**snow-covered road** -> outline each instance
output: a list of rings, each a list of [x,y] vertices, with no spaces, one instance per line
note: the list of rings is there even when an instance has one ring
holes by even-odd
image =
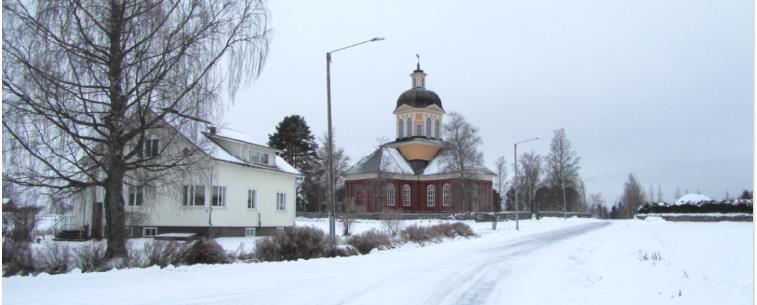
[[[6,278],[3,282],[3,304],[342,304],[677,304],[752,304],[752,223],[675,223],[644,221],[613,221],[545,219],[521,222],[522,230],[515,233],[510,223],[503,224],[498,231],[484,233],[481,238],[455,240],[423,247],[412,245],[363,256],[278,263],[240,264],[217,266],[194,266],[162,269],[151,268],[98,273]]]

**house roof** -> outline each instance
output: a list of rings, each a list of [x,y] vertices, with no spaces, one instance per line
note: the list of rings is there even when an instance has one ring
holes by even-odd
[[[191,128],[181,128],[172,124],[168,124],[186,139],[197,147],[202,152],[214,160],[238,164],[251,167],[282,172],[297,175],[303,174],[289,164],[282,158],[274,154],[274,166],[267,166],[246,161],[235,156],[213,140],[213,137],[221,138],[234,141],[242,142],[270,149],[275,151],[275,149],[256,143],[253,138],[243,132],[223,127],[215,127],[215,134],[211,134],[204,132],[198,132],[198,130]]]

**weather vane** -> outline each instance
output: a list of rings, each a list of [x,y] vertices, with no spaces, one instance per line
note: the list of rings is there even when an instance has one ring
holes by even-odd
[[[420,56],[417,52],[416,54],[417,60],[417,69],[420,70]]]

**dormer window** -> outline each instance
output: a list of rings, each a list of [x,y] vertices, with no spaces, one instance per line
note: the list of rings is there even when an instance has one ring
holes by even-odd
[[[269,154],[262,152],[254,150],[249,151],[249,161],[253,163],[263,164],[264,165],[268,165],[269,163]]]
[[[157,156],[159,151],[159,139],[155,136],[150,136],[145,139],[143,143],[137,150],[138,156],[141,157],[149,158]]]

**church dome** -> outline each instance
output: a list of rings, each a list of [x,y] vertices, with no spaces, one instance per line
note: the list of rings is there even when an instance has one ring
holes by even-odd
[[[443,108],[442,105],[441,100],[438,95],[434,92],[421,87],[416,87],[406,91],[400,95],[397,101],[397,108],[404,104],[413,107],[420,108],[424,108],[433,104]]]

